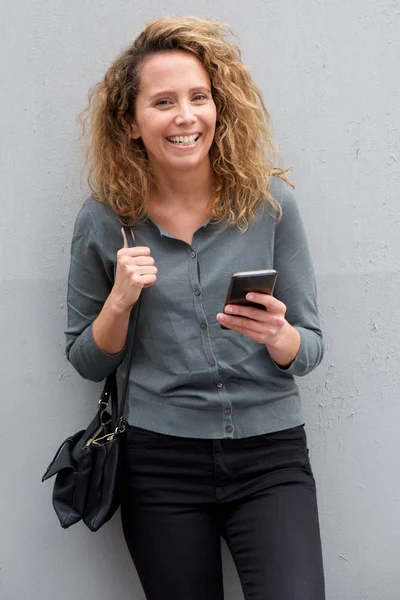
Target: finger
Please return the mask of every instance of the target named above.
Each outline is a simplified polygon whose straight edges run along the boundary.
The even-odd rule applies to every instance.
[[[146,276],[150,274],[152,275],[156,275],[158,271],[157,267],[153,266],[146,266],[137,268],[136,266],[131,268],[127,269],[127,274],[130,276],[134,278],[139,278],[143,276]]]
[[[219,313],[216,318],[225,326],[229,328],[242,333],[248,331],[267,336],[273,335],[285,324],[285,318],[280,315],[269,316],[268,321],[260,321],[243,317],[235,316],[229,316],[223,313]]]
[[[145,275],[141,275],[140,278],[140,283],[142,284],[143,288],[148,287],[152,285],[156,282],[156,274],[149,274]]]
[[[136,246],[134,247],[127,248],[125,247],[120,249],[117,254],[122,257],[123,256],[133,257],[144,256],[148,256],[152,253],[149,247]]]
[[[267,311],[263,307],[258,308],[240,305],[229,305],[229,304],[224,307],[224,311],[226,314],[245,317],[245,318],[263,322],[268,322],[271,317]]]
[[[230,320],[223,313],[217,314],[217,319],[223,327],[230,330],[241,334],[259,343],[265,343],[266,335],[264,331],[254,331],[250,329],[238,326],[234,321]]]
[[[263,332],[251,331],[251,330],[239,327],[233,327],[235,328],[231,328],[233,332],[234,331],[243,335],[253,340],[258,343],[263,344],[265,344],[267,340],[267,336],[266,336],[265,332]]]
[[[145,266],[153,266],[154,264],[154,259],[150,256],[145,256],[141,255],[141,256],[132,257],[132,261],[133,263],[133,260],[135,265],[140,267]],[[130,258],[126,263],[130,264]]]
[[[286,309],[286,305],[273,296],[269,294],[264,294],[253,292],[251,292],[246,295],[246,299],[250,301],[255,303],[260,304],[266,307],[268,311],[281,312],[285,315]]]
[[[262,322],[247,318],[243,317],[233,316],[229,316],[223,313],[219,313],[217,316],[217,320],[223,325],[228,328],[237,331],[239,330],[244,331],[249,331],[257,333],[265,332],[266,325]]]

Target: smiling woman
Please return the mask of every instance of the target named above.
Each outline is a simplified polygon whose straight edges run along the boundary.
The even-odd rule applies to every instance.
[[[178,54],[182,64],[186,55],[186,68],[197,60],[200,79],[194,83],[195,89],[199,84],[206,89],[192,90],[196,99],[191,105],[214,104],[218,116],[209,155],[214,180],[209,205],[210,216],[216,221],[226,220],[245,230],[254,217],[260,205],[266,202],[279,216],[281,209],[280,204],[270,192],[271,177],[275,174],[287,182],[287,172],[279,167],[280,159],[272,133],[268,114],[260,91],[241,60],[239,48],[228,41],[229,29],[214,21],[193,17],[161,19],[148,23],[140,34],[113,63],[106,73],[104,79],[93,88],[87,109],[82,113],[84,135],[87,140],[87,164],[89,172],[89,184],[95,198],[110,205],[127,223],[134,224],[146,218],[146,204],[157,181],[154,177],[143,140],[138,136],[132,144],[131,129],[138,109],[137,96],[141,94],[144,83],[142,75],[146,78],[145,64],[157,55],[157,62],[150,67],[164,76],[165,87],[156,79],[148,83],[155,88],[153,94],[162,93],[154,98],[161,110],[169,111],[175,100],[163,95],[163,91],[177,93],[166,76],[165,67],[177,80],[177,72],[172,69],[165,55]],[[193,131],[193,127],[179,127],[184,133]]]
[[[241,60],[239,50],[229,39],[229,30],[217,22],[190,16],[152,20],[108,69],[103,80],[93,89],[83,123],[88,141],[89,182],[93,193],[78,215],[72,243],[68,293],[67,355],[82,377],[99,381],[120,368],[128,382],[125,442],[123,455],[121,516],[125,538],[148,600],[224,600],[220,540],[223,536],[232,552],[247,600],[324,600],[324,582],[315,485],[307,450],[299,390],[294,377],[306,375],[321,362],[324,350],[318,314],[314,273],[300,214],[277,153],[262,95]],[[274,296],[258,291],[246,296],[253,306],[223,305],[232,272],[272,269],[278,272]],[[130,248],[121,224],[130,224],[136,246]]]

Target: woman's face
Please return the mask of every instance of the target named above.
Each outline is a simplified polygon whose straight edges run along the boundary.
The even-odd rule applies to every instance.
[[[149,160],[156,172],[170,173],[184,170],[197,169],[205,162],[209,163],[209,152],[214,136],[216,121],[216,109],[211,93],[211,84],[207,73],[199,60],[191,54],[181,51],[165,51],[151,56],[145,60],[141,68],[139,93],[136,100],[136,112],[131,131],[132,139],[141,138],[146,149]]]

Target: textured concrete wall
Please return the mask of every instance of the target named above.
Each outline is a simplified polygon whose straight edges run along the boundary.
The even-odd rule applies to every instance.
[[[78,525],[65,532],[59,527],[50,505],[51,484],[39,484],[43,470],[61,439],[87,422],[93,410],[96,386],[80,380],[64,359],[65,300],[69,247],[74,217],[88,190],[80,182],[81,157],[75,118],[85,103],[88,88],[101,77],[106,66],[149,18],[169,14],[194,14],[214,17],[229,23],[241,39],[244,57],[264,92],[286,165],[294,166],[293,177],[314,256],[327,348],[324,364],[305,381],[301,381],[312,458],[318,486],[327,582],[328,600],[396,600],[399,596],[400,527],[399,438],[399,284],[400,116],[399,112],[400,6],[399,0],[308,0],[281,0],[159,1],[156,8],[146,2],[54,0],[3,0],[1,14],[1,157],[0,164],[1,224],[1,404],[0,597],[5,600],[64,600],[143,599],[143,595],[122,540],[118,518],[94,535]],[[226,600],[242,599],[230,559],[225,554]]]

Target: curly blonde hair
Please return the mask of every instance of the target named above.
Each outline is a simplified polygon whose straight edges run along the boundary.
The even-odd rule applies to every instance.
[[[162,51],[181,50],[194,55],[202,64],[210,78],[217,115],[215,134],[210,151],[210,159],[215,179],[215,185],[209,205],[211,219],[218,222],[223,220],[245,231],[262,204],[266,203],[281,218],[281,207],[269,191],[271,176],[277,175],[289,183],[287,176],[289,170],[278,169],[279,154],[273,138],[269,116],[260,90],[253,81],[247,69],[242,62],[239,48],[225,38],[232,32],[225,26],[212,20],[195,17],[170,17],[150,21],[137,38],[118,57],[106,72],[104,79],[90,91],[88,106],[82,114],[83,134],[87,142],[86,165],[88,169],[88,182],[94,197],[100,201],[108,203],[125,223],[135,224],[145,219],[147,201],[154,182],[146,152],[141,140],[133,140],[126,132],[135,115],[135,103],[140,84],[140,68],[146,58]]]

